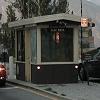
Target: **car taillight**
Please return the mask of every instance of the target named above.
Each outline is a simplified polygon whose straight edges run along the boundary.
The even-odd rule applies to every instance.
[[[5,70],[5,68],[0,68],[0,72]]]

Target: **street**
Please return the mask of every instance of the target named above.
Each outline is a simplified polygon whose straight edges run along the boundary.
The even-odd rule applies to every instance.
[[[4,87],[0,87],[0,100],[53,100],[55,99],[51,99],[45,96],[38,93],[35,93],[34,91],[27,89],[26,89],[16,86],[8,85],[8,84]]]

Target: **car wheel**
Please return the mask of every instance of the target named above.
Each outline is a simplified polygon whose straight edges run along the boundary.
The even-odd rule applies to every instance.
[[[80,71],[80,76],[82,80],[83,81],[87,81],[87,74],[84,68],[82,67]]]

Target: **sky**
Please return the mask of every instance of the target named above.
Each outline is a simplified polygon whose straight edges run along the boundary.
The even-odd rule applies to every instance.
[[[100,0],[88,0],[86,1],[90,1],[98,5],[100,5]]]

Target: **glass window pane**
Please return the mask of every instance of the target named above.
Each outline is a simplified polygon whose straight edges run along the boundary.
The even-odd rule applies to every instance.
[[[63,29],[54,29],[46,28],[48,29],[43,28],[45,29],[41,29],[41,61],[44,62],[64,62],[73,61],[73,28]]]
[[[32,55],[31,56],[32,60],[31,58],[32,62],[32,63],[36,63],[36,58],[37,60],[36,53],[37,55],[36,49],[37,51],[36,46],[37,48],[36,43],[37,37],[36,32],[36,28],[35,28],[29,32],[31,32],[31,48],[32,54],[31,52]]]
[[[18,32],[17,30],[17,60],[20,61],[25,61],[25,35],[23,30],[19,30]]]

